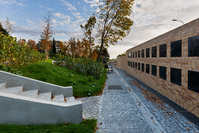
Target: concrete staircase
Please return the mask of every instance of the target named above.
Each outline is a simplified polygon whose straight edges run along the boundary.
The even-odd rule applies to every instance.
[[[80,101],[76,101],[72,94],[72,87],[63,87],[50,84],[39,81],[24,77],[1,71],[0,72],[0,124],[20,124],[24,125],[33,124],[48,124],[69,123],[67,122],[76,123],[80,123],[82,120],[82,104]]]
[[[15,87],[6,88],[6,83],[0,83],[0,93],[7,93],[17,95],[24,97],[27,97],[37,99],[48,101],[52,102],[61,103],[76,102],[74,97],[69,97],[65,98],[63,94],[61,95],[53,95],[52,92],[41,93],[40,94],[38,89],[25,91],[23,90],[23,86],[19,86]]]

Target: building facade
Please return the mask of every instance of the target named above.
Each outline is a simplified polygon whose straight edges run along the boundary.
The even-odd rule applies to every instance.
[[[117,62],[119,68],[124,70],[157,91],[173,101],[182,107],[195,115],[199,118],[199,19],[195,20],[177,28],[159,36],[141,44],[126,51],[127,56],[123,57],[118,57]]]

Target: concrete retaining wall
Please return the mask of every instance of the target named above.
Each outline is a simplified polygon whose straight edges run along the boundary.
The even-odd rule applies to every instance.
[[[25,125],[34,124],[50,124],[69,123],[67,122],[74,123],[80,123],[82,120],[82,106],[81,102],[75,101],[76,102],[66,103],[58,103],[50,102],[42,100],[25,97],[22,96],[5,93],[0,93],[0,113],[1,115],[0,120],[0,124],[4,124],[4,123]]]
[[[73,96],[73,90],[72,86],[66,87],[64,87],[48,83],[40,81],[25,77],[17,75],[2,71],[0,71],[0,82],[3,83],[3,82],[7,83],[7,87],[11,87],[22,86],[24,87],[24,91],[36,89],[38,89],[40,93],[47,92],[51,92],[55,95],[63,94],[65,97],[69,97]]]

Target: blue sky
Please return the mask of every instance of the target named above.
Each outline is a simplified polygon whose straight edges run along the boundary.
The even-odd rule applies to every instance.
[[[40,38],[42,24],[42,20],[49,10],[51,12],[53,20],[53,31],[55,39],[63,41],[68,41],[69,37],[82,38],[84,33],[81,30],[79,25],[83,23],[84,24],[89,17],[91,15],[97,11],[97,6],[100,0],[0,0],[0,22],[4,24],[7,16],[10,19],[14,26],[14,30],[15,32],[11,34],[17,37],[27,39],[25,40],[32,39],[38,41]],[[173,22],[172,19],[177,19],[181,20],[185,23],[189,22],[199,17],[199,0],[171,0],[151,0],[135,0],[132,11],[134,13],[130,16],[134,22],[134,23],[128,36],[121,41],[118,42],[115,46],[111,46],[108,48],[111,58],[115,58],[119,54],[124,53],[126,50],[142,43],[166,32],[176,28],[182,25],[180,22]],[[96,38],[95,42],[97,45],[99,41]],[[93,32],[96,33],[96,30]]]
[[[13,35],[19,37],[17,38],[33,39],[37,41],[39,41],[42,24],[42,20],[50,10],[52,16],[53,22],[52,20],[53,26],[53,31],[55,39],[59,40],[66,41],[71,37],[74,37],[81,38],[83,35],[79,25],[86,22],[86,21],[89,17],[89,16],[93,14],[97,8],[97,6],[98,0],[88,1],[90,0],[10,0],[4,1],[6,0],[0,0],[0,22],[4,23],[6,19],[7,16],[13,24],[15,26],[13,27],[14,31]]]

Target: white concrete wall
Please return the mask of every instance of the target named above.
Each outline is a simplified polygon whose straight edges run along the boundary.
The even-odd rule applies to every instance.
[[[37,124],[50,124],[69,123],[67,122],[74,123],[80,123],[82,120],[82,106],[81,102],[75,101],[76,102],[66,103],[55,103],[53,102],[30,98],[6,93],[1,93],[0,91],[0,124],[18,124],[22,125]]]
[[[72,86],[66,87],[64,87],[48,83],[40,81],[25,77],[21,76],[6,72],[2,71],[0,71],[0,82],[3,83],[3,82],[7,83],[7,87],[11,87],[22,86],[24,87],[24,91],[36,89],[38,89],[40,93],[47,92],[51,92],[55,95],[63,94],[65,97],[69,97],[73,96],[73,90]]]

